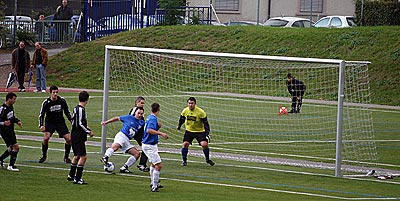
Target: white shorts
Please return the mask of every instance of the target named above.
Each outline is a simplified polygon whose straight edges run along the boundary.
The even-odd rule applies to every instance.
[[[120,148],[123,152],[124,153],[130,149],[134,147],[130,142],[129,138],[124,134],[122,132],[118,132],[115,136],[114,138],[114,142],[112,143],[117,143],[122,147]]]
[[[148,157],[149,161],[150,162],[154,165],[162,162],[160,157],[158,153],[158,147],[157,145],[143,144],[142,145],[142,150],[146,155]]]

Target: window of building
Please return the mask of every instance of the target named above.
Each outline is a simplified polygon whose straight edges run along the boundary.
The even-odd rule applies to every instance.
[[[300,0],[300,12],[310,12],[311,10],[311,3],[312,5],[312,12],[321,13],[323,12],[323,0]]]
[[[239,11],[239,0],[215,0],[215,9],[219,11]]]

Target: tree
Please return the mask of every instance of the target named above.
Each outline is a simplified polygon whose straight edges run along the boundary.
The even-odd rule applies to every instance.
[[[184,17],[184,13],[182,12],[181,7],[185,6],[185,1],[181,0],[159,0],[159,7],[165,11],[164,18],[164,22],[163,20],[162,25],[175,25],[180,24]]]

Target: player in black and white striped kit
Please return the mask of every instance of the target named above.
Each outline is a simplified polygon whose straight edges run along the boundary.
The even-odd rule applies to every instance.
[[[64,113],[68,120],[72,121],[70,112],[67,105],[66,100],[58,95],[58,86],[51,86],[49,90],[50,90],[50,97],[44,100],[41,107],[39,117],[39,128],[44,134],[42,145],[42,156],[39,160],[39,163],[43,163],[47,158],[48,143],[50,138],[56,130],[60,138],[63,137],[65,140],[65,146],[64,163],[71,163],[69,156],[71,148],[71,136],[65,121],[63,114]]]
[[[93,138],[93,133],[87,124],[86,112],[85,107],[87,105],[89,98],[89,94],[85,91],[81,91],[79,94],[79,104],[75,107],[73,111],[72,124],[72,133],[71,135],[72,147],[74,154],[74,156],[71,163],[71,167],[67,178],[68,182],[73,180],[75,184],[86,184],[82,178],[83,171],[87,158],[86,148],[85,143],[87,140],[87,135]]]
[[[20,171],[15,165],[16,160],[19,150],[19,146],[17,142],[15,133],[14,128],[14,123],[15,123],[22,128],[22,123],[19,119],[14,116],[13,104],[16,102],[17,96],[15,93],[9,92],[6,96],[6,102],[0,106],[0,132],[1,136],[5,142],[7,147],[6,151],[0,156],[0,168],[4,168],[3,160],[11,155],[9,164],[7,170],[14,171]]]

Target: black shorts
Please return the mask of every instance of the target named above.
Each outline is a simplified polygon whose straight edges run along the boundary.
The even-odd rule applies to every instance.
[[[76,156],[83,156],[87,155],[86,150],[85,142],[81,141],[82,142],[72,143],[72,149],[75,157]]]
[[[13,146],[13,145],[17,144],[16,136],[14,131],[7,131],[1,130],[3,131],[0,131],[1,132],[1,136],[3,139],[7,147]]]
[[[188,142],[191,144],[192,144],[193,139],[196,139],[199,144],[202,141],[207,141],[206,135],[205,132],[191,132],[186,130],[184,135],[183,142],[187,141]]]
[[[59,138],[62,138],[65,134],[69,134],[70,133],[65,123],[66,122],[61,122],[63,123],[55,123],[57,124],[50,123],[46,123],[45,126],[45,132],[49,132],[52,135],[55,131],[59,134]]]

